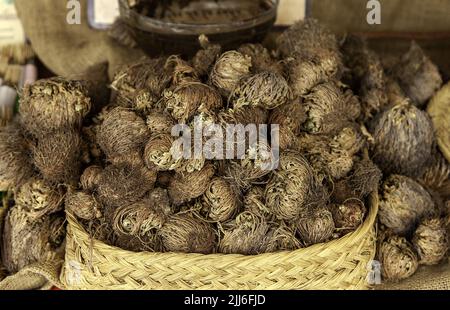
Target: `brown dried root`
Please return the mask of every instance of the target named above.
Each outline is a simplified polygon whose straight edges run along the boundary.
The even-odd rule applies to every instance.
[[[209,73],[211,68],[216,61],[216,59],[220,56],[221,52],[221,46],[216,44],[211,44],[206,36],[203,34],[199,36],[199,42],[202,48],[196,54],[193,58],[192,61],[193,66],[196,70],[201,76],[205,76]]]
[[[151,133],[152,134],[159,133],[163,133],[170,134],[172,129],[175,124],[176,126],[176,121],[169,115],[165,113],[158,112],[154,111],[156,112],[150,112],[147,117],[147,126]]]
[[[239,199],[240,194],[236,186],[227,180],[221,177],[216,177],[211,180],[203,196],[203,200],[208,208],[208,218],[214,221],[221,222],[226,221],[230,219],[235,215],[239,208],[241,204],[240,197]]]
[[[161,238],[164,250],[164,251],[169,252],[197,253],[208,254],[213,253],[215,246],[215,232],[211,225],[205,222],[203,222],[186,214],[177,214],[170,217],[169,218],[158,233]]]
[[[449,249],[449,236],[443,220],[439,218],[431,218],[423,221],[416,230],[413,237],[412,242],[419,256],[419,264],[432,265],[437,264],[442,261]]]
[[[69,191],[65,199],[65,204],[66,210],[68,210],[74,214],[79,218],[85,220],[89,220],[100,219],[102,216],[102,207],[95,197],[88,192],[84,191]]]
[[[84,117],[91,111],[91,100],[88,96],[86,87],[82,81],[72,81],[61,78],[53,78],[51,79],[38,81],[33,84],[24,87],[20,102],[20,114],[22,119],[22,123],[27,130],[34,135],[39,136],[56,130],[76,128],[80,126]]]
[[[104,154],[101,148],[97,142],[97,133],[100,126],[98,125],[93,125],[82,128],[82,148],[83,146],[82,155],[82,161],[84,164],[99,163],[104,156]]]
[[[144,120],[135,113],[125,108],[118,107],[108,112],[97,134],[97,140],[100,146],[108,158],[112,158],[116,156],[125,154],[131,152],[140,150],[149,137],[149,132]]]
[[[299,217],[296,221],[296,229],[301,241],[307,246],[328,241],[332,237],[335,227],[332,214],[327,207],[321,205],[315,207],[306,209],[305,211],[301,213]]]
[[[304,128],[307,132],[315,134],[329,134],[333,135],[337,134],[351,122],[355,120],[359,117],[361,108],[358,100],[349,89],[343,91],[342,85],[335,81],[331,81],[317,86],[312,89],[311,93],[305,96],[305,106],[307,118]]]
[[[124,67],[117,72],[111,85],[112,89],[116,92],[115,99],[117,105],[125,107],[134,107],[140,110],[147,110],[152,109],[159,100],[164,89],[169,85],[171,78],[170,68],[165,67],[166,59],[164,58],[158,58],[156,59],[146,59],[129,66]],[[136,91],[145,90],[147,93],[145,101],[141,101],[137,106],[134,102]]]
[[[336,228],[341,236],[356,230],[359,226],[363,223],[366,212],[366,208],[363,202],[359,200],[355,199],[350,199],[341,204],[330,205],[330,208]]]
[[[311,193],[314,189],[314,172],[306,159],[296,152],[288,151],[280,154],[280,165],[277,171],[273,173],[266,187],[265,193],[267,206],[276,217],[285,220],[294,220],[305,209],[310,197]]]
[[[27,266],[37,262],[42,263],[50,261],[55,261],[63,259],[64,251],[64,247],[63,243],[65,235],[64,218],[57,216],[45,216],[37,220],[33,220],[28,217],[26,212],[18,206],[14,206],[9,212],[5,220],[2,242],[2,265],[11,273],[15,273]]]
[[[28,144],[19,127],[17,122],[14,122],[4,127],[0,127],[0,152],[0,189],[3,190],[11,189],[22,184],[33,175],[33,168],[31,162],[30,153]]]
[[[359,94],[361,99],[362,113],[363,120],[366,121],[370,119],[384,108],[388,103],[386,79],[380,57],[373,51],[369,49],[366,41],[362,38],[350,35],[346,38],[342,48],[346,66],[352,71],[352,81]]]
[[[333,144],[337,147],[341,148],[348,152],[352,156],[360,152],[368,143],[367,138],[363,133],[359,126],[355,124],[351,124],[350,126],[346,127],[340,131],[337,135],[333,137]]]
[[[382,173],[378,167],[369,159],[365,159],[356,162],[352,170],[349,175],[346,179],[350,188],[351,188],[353,197],[360,199],[364,198],[371,193],[377,190],[380,182],[382,178]]]
[[[149,176],[145,173],[144,167],[133,165],[129,163],[124,163],[120,164],[107,166],[102,172],[97,189],[98,198],[105,206],[109,210],[105,210],[105,212],[120,206],[131,204],[141,199],[147,192],[153,188],[154,183],[154,179],[149,180]],[[104,214],[107,216],[111,214]]]
[[[301,242],[296,238],[295,234],[296,234],[295,230],[289,227],[282,223],[283,224],[272,226],[270,229],[266,237],[266,247],[265,252],[267,253],[283,251],[293,251],[298,249],[302,247]]]
[[[172,68],[172,85],[179,85],[184,83],[195,82],[200,82],[199,75],[195,69],[187,62],[182,59],[176,55],[172,55],[167,59],[166,66]]]
[[[390,281],[399,281],[407,278],[413,275],[416,271],[418,267],[418,259],[417,255],[414,251],[412,246],[405,238],[397,236],[391,236],[382,241],[378,249],[378,258],[381,264],[383,278]]]
[[[38,219],[42,217],[56,212],[62,210],[63,206],[64,192],[61,188],[54,187],[43,180],[35,178],[31,178],[19,188],[15,195],[15,203],[21,207],[27,214],[30,219]]]
[[[172,215],[173,211],[171,207],[171,204],[167,189],[159,188],[161,187],[157,187],[152,190],[148,194],[146,199],[148,200],[150,204],[156,207],[162,211],[166,216]]]
[[[393,107],[378,115],[371,123],[371,132],[375,140],[375,144],[372,153],[372,160],[387,174],[396,173],[414,177],[422,174],[423,170],[427,163],[431,158],[434,139],[434,134],[432,122],[426,112],[422,111],[411,105],[405,103]]]
[[[279,74],[283,74],[283,67],[281,63],[274,60],[271,56],[269,51],[263,45],[259,44],[246,43],[239,47],[238,52],[242,54],[251,58],[252,64],[252,72],[257,73],[265,71],[271,71],[275,72]]]
[[[432,215],[436,212],[434,203],[429,193],[423,187],[413,180],[407,177],[398,175],[392,175],[382,184],[379,206],[379,221],[394,232],[401,235],[407,234],[413,230],[418,221],[427,216]]]
[[[236,219],[226,225],[223,232],[223,237],[220,241],[219,248],[219,252],[227,254],[258,255],[265,252],[265,237],[269,229],[269,226],[263,217],[248,211],[246,211],[239,214]]]
[[[215,64],[211,71],[209,78],[209,83],[218,89],[222,96],[227,97],[232,93],[242,79],[250,74],[250,69],[252,65],[252,59],[236,51],[228,51],[221,55]]]
[[[295,143],[296,137],[300,132],[300,128],[302,123],[306,120],[306,115],[304,107],[300,101],[294,101],[294,102],[280,106],[273,110],[272,111],[269,120],[269,124],[275,124],[279,125],[278,135],[279,139],[279,148],[282,150],[288,149]]]
[[[403,55],[394,72],[394,74],[398,80],[400,85],[406,94],[411,99],[414,104],[420,107],[424,105],[441,87],[443,82],[438,69],[436,65],[428,58],[424,52],[416,42],[412,42],[410,49],[405,55]]]
[[[199,197],[204,194],[215,172],[214,166],[208,163],[201,170],[190,173],[181,174],[177,173],[171,181],[168,189],[170,198],[175,206],[178,206],[190,201],[191,200]]]
[[[287,82],[284,77],[276,73],[268,71],[265,71],[243,79],[230,96],[229,100],[233,105],[234,109],[238,109],[248,105],[252,106],[261,107],[267,109],[273,109],[289,102],[293,99],[292,92]]]
[[[171,90],[167,89],[164,93],[164,100],[167,111],[178,121],[184,123],[188,122],[199,112],[203,112],[207,113],[222,108],[222,99],[219,93],[213,88],[205,84],[197,82],[188,82],[177,86]]]
[[[94,191],[97,187],[100,181],[101,175],[103,168],[99,166],[93,165],[85,169],[80,178],[80,183],[82,188],[87,191]]]
[[[81,137],[77,132],[69,130],[67,131],[60,131],[48,134],[39,139],[36,145],[32,147],[33,159],[35,167],[38,168],[44,179],[52,183],[59,184],[61,183],[75,185],[78,183],[80,172],[80,167],[81,163],[80,159]]]

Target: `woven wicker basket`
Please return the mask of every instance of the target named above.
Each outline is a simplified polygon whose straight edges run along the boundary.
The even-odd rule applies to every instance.
[[[68,228],[65,262],[61,274],[61,282],[69,289],[365,289],[369,287],[366,281],[367,267],[374,257],[376,237],[374,225],[378,208],[378,195],[372,194],[370,210],[366,220],[358,230],[340,239],[289,252],[270,253],[253,256],[214,254],[210,255],[169,253],[134,253],[110,246],[92,239],[71,213],[67,214]]]

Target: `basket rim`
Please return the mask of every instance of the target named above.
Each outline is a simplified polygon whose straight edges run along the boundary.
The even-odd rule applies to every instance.
[[[357,230],[342,237],[328,242],[316,244],[305,248],[301,248],[293,251],[282,251],[270,253],[264,253],[256,255],[228,254],[220,253],[208,254],[190,253],[168,252],[133,252],[114,246],[109,245],[99,240],[92,238],[78,221],[73,213],[66,210],[68,225],[67,236],[74,238],[76,243],[81,244],[76,239],[80,239],[88,240],[92,247],[115,252],[117,256],[132,256],[136,258],[140,257],[145,258],[151,256],[164,258],[181,257],[181,256],[193,259],[199,259],[203,260],[224,258],[222,257],[232,258],[236,260],[245,261],[257,260],[268,257],[274,259],[279,256],[292,255],[294,256],[300,252],[304,255],[317,253],[319,249],[326,247],[344,248],[349,244],[357,243],[369,235],[370,230],[374,227],[378,211],[379,196],[377,190],[368,197],[370,202],[369,211],[364,222]]]

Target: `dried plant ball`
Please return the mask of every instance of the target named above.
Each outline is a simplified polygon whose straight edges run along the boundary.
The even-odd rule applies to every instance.
[[[266,202],[265,193],[265,187],[255,185],[251,187],[244,197],[244,202],[243,200],[245,210],[251,212],[255,214],[259,214],[267,219],[271,219],[273,215],[270,210],[267,206],[265,200]]]
[[[313,88],[309,94],[305,96],[305,108],[307,116],[306,122],[303,126],[306,131],[313,134],[327,134],[336,135],[348,125],[352,121],[356,120],[360,113],[360,105],[358,99],[348,90],[344,93],[339,82],[335,81],[324,83]]]
[[[264,109],[259,107],[249,106],[245,106],[238,109],[231,109],[220,111],[217,116],[218,120],[222,127],[226,129],[227,125],[232,124],[238,125],[240,124],[244,125],[253,124],[259,125],[262,124],[266,124],[268,120],[268,111]]]
[[[283,57],[287,57],[296,52],[300,52],[308,48],[318,48],[338,51],[339,48],[337,39],[333,33],[316,19],[309,18],[297,23],[290,27],[279,36],[277,40],[277,46],[279,51]]]
[[[100,180],[103,169],[102,167],[94,165],[92,165],[85,169],[80,178],[80,183],[82,188],[87,191],[95,191],[95,190],[100,182]]]
[[[424,171],[423,175],[419,178],[419,182],[427,188],[437,192],[443,200],[450,199],[450,162],[447,161],[440,152],[436,151],[431,162]]]
[[[306,113],[304,107],[301,102],[295,101],[294,102],[280,106],[271,111],[271,114],[268,123],[274,125],[279,125],[278,131],[276,128],[274,132],[278,132],[278,137],[279,149],[284,150],[290,148],[295,142],[296,135],[300,134],[301,125],[306,119]],[[271,129],[274,130],[273,126]]]
[[[265,252],[269,253],[283,251],[294,251],[302,247],[301,242],[296,238],[295,234],[296,234],[295,230],[283,224],[271,228],[268,233],[266,239],[266,243],[267,243],[266,247]]]
[[[396,175],[392,175],[382,184],[379,205],[379,218],[380,222],[397,234],[404,235],[410,233],[414,229],[416,224],[423,218],[429,215],[433,215],[436,211],[435,205],[431,196],[422,186],[413,180],[405,176]]]
[[[406,95],[410,98],[415,105],[422,106],[441,88],[443,82],[437,67],[426,55],[417,43],[412,42],[410,49],[406,54],[402,56],[399,63],[394,71],[394,73]]]
[[[163,133],[170,134],[172,130],[172,129],[176,124],[175,120],[169,115],[164,113],[156,112],[150,112],[147,117],[147,121],[146,121],[148,129],[150,130],[151,134],[159,133]]]
[[[448,117],[450,113],[450,83],[447,83],[442,89],[435,94],[428,105],[427,111],[431,118],[435,129],[436,135],[437,143],[441,151],[449,163],[450,161],[450,118]]]
[[[136,236],[149,247],[153,247],[157,231],[163,226],[167,218],[163,211],[151,201],[145,199],[128,206],[123,206],[116,209],[113,218],[113,228],[116,234],[123,235]]]
[[[164,92],[164,99],[167,111],[171,114],[173,118],[180,122],[185,123],[191,120],[197,113],[202,112],[206,113],[220,109],[222,106],[222,99],[219,93],[212,87],[199,82],[188,82],[177,86],[173,89],[169,90],[169,89]]]
[[[196,54],[193,58],[192,61],[193,66],[201,76],[205,76],[209,73],[211,68],[214,64],[221,53],[221,46],[216,44],[211,44],[206,36],[202,34],[199,37],[199,42],[202,48]]]
[[[297,152],[289,151],[280,154],[280,164],[278,169],[271,177],[266,186],[265,194],[267,206],[277,218],[285,220],[292,220],[299,216],[301,212],[305,209],[307,203],[314,188],[314,173],[310,165],[306,159]]]
[[[286,62],[287,72],[289,79],[289,83],[295,96],[303,96],[309,93],[314,87],[331,79],[334,79],[339,77],[342,70],[342,64],[339,53],[333,50],[329,50],[319,48],[309,49],[296,53],[292,58],[288,58]]]
[[[8,213],[5,220],[2,242],[2,264],[10,273],[14,274],[25,267],[35,263],[45,263],[43,262],[62,260],[64,253],[64,249],[63,242],[65,234],[65,228],[63,224],[64,220],[57,216],[45,216],[37,220],[33,220],[28,217],[26,211],[18,206],[14,206]]]
[[[14,122],[6,126],[0,128],[0,153],[0,190],[7,190],[19,186],[32,176],[33,172],[28,144],[25,138],[22,134],[21,130],[17,122]]]
[[[226,177],[231,179],[242,190],[248,190],[252,184],[260,183],[264,177],[269,175],[276,167],[278,162],[274,152],[268,144],[268,143],[261,140],[252,146],[246,145],[247,141],[240,141],[234,145],[233,149],[227,144],[227,153],[231,150],[235,150],[235,157],[239,160],[230,160],[225,163],[225,173]]]
[[[175,138],[168,133],[162,133],[153,135],[152,135],[145,147],[144,154],[144,159],[146,166],[150,169],[154,168],[159,171],[165,171],[174,170],[180,167],[181,163],[181,158],[178,158],[177,154],[173,148]]]
[[[362,159],[361,161],[357,161],[354,165],[352,170],[350,174],[347,178],[349,185],[352,189],[353,193],[357,198],[362,199],[371,193],[377,190],[379,185],[382,178],[382,173],[380,169],[369,159]]]
[[[159,236],[161,237],[163,247],[166,252],[198,253],[205,254],[209,254],[213,252],[215,247],[215,232],[211,225],[194,218],[186,214],[179,214],[169,217],[159,232]]]
[[[87,94],[87,90],[83,82],[66,80],[62,78],[54,78],[46,80],[40,80],[24,87],[20,101],[19,111],[22,119],[22,123],[29,132],[37,136],[56,130],[79,127],[83,119],[91,110],[91,101]]]
[[[252,106],[261,107],[269,110],[290,102],[293,98],[292,92],[287,82],[284,77],[276,73],[268,71],[265,71],[243,79],[234,90],[229,99],[233,104],[234,109],[238,109],[247,106]]]
[[[207,188],[210,183],[212,178],[215,173],[215,169],[213,165],[208,163],[201,170],[190,173],[177,173],[172,179],[168,189],[170,198],[175,206],[179,206],[191,200],[199,197],[203,195],[207,189]]]
[[[70,211],[80,219],[86,220],[90,220],[99,219],[102,217],[102,206],[97,201],[93,195],[88,192],[84,191],[72,191],[67,194],[65,200],[65,206],[66,210]]]
[[[221,238],[219,246],[219,252],[227,254],[258,255],[265,252],[265,238],[269,228],[269,226],[264,218],[258,215],[248,211],[246,211],[239,214],[234,221],[228,224],[223,233],[223,238]]]
[[[39,139],[36,145],[32,147],[33,161],[35,166],[40,172],[43,178],[51,183],[77,185],[80,173],[81,159],[80,161],[81,137],[77,132],[70,130],[66,131],[59,131],[48,134]]]
[[[220,177],[216,177],[211,180],[203,196],[203,199],[208,208],[208,218],[214,221],[221,222],[227,221],[233,217],[236,213],[239,208],[241,203],[239,197],[239,193],[237,187],[225,179]]]
[[[251,71],[255,73],[266,71],[273,71],[280,74],[283,74],[283,67],[281,63],[275,61],[270,54],[269,50],[262,45],[258,44],[247,43],[242,45],[238,48],[238,52],[245,56],[251,57],[252,66]]]
[[[170,68],[165,67],[166,62],[166,58],[157,58],[155,59],[147,59],[121,69],[116,73],[111,86],[116,93],[116,104],[125,107],[131,107],[133,104],[133,100],[136,92],[143,89],[147,90],[148,94],[147,103],[139,106],[140,110],[144,107],[149,108],[153,107],[159,100],[164,89],[169,85],[171,78]]]
[[[147,199],[151,205],[156,207],[156,208],[161,210],[166,216],[172,215],[173,211],[171,207],[171,202],[168,193],[167,189],[157,187],[150,191],[147,197]]]
[[[431,218],[423,221],[416,230],[413,236],[412,242],[419,256],[419,263],[426,265],[435,265],[442,261],[449,249],[449,236],[443,220],[439,218]]]
[[[97,141],[107,157],[109,158],[135,151],[140,150],[149,137],[149,132],[144,120],[134,112],[125,108],[118,107],[108,112],[97,134]]]
[[[434,139],[434,133],[433,126],[429,117],[426,113],[409,104],[401,104],[393,107],[379,114],[371,123],[371,132],[374,138],[374,144],[372,152],[372,160],[387,174],[395,173],[413,177],[419,176],[423,171],[424,167],[431,158]]]
[[[172,55],[167,59],[166,66],[172,68],[172,85],[179,85],[183,83],[192,82],[200,82],[199,75],[195,69],[186,61],[182,59],[176,55]]]
[[[25,210],[30,218],[37,219],[45,215],[51,214],[61,210],[63,206],[64,192],[61,188],[52,186],[43,180],[36,178],[31,178],[19,188],[15,195],[15,203]]]
[[[346,127],[341,130],[337,135],[333,137],[333,144],[335,144],[346,151],[351,155],[354,155],[358,153],[366,146],[367,142],[367,137],[363,133],[361,129],[355,124]]]
[[[351,170],[354,162],[351,154],[339,145],[336,145],[329,136],[321,135],[315,135],[303,134],[298,136],[292,148],[302,153],[307,159],[313,168],[319,178],[326,179],[330,177],[339,180],[348,174]]]
[[[359,200],[355,199],[349,199],[343,203],[330,206],[330,210],[333,216],[335,227],[338,231],[344,234],[349,232],[354,231],[363,223],[366,212],[366,208],[363,202]]]
[[[218,89],[222,96],[227,97],[230,95],[239,83],[241,79],[245,77],[250,74],[250,69],[252,65],[252,60],[251,58],[233,50],[234,51],[228,51],[221,55],[213,67],[210,74],[209,79],[210,84]]]
[[[128,163],[122,163],[120,164],[107,166],[102,172],[97,189],[98,198],[108,209],[131,204],[141,199],[147,192],[153,188],[154,183],[150,182],[140,166],[135,166]]]
[[[325,242],[331,238],[335,229],[335,225],[332,214],[327,207],[321,206],[310,208],[301,213],[299,217],[296,221],[296,229],[301,241],[307,246],[320,243]]]
[[[392,236],[382,242],[378,250],[378,258],[381,264],[383,278],[390,281],[399,281],[407,278],[413,275],[416,271],[419,264],[417,255],[414,251],[412,246],[405,238],[397,236]]]

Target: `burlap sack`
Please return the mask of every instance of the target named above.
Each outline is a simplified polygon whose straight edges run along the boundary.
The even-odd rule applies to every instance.
[[[80,25],[71,25],[67,23],[66,18],[68,11],[66,7],[68,1],[42,0],[15,0],[16,9],[24,27],[26,35],[30,40],[37,55],[47,67],[57,75],[68,76],[84,71],[92,65],[108,61],[110,78],[119,65],[126,64],[140,58],[144,55],[140,50],[124,48],[108,36],[107,32],[94,30],[89,26],[87,18],[87,0],[80,0],[82,16]]]
[[[410,278],[400,282],[396,283],[387,284],[376,287],[376,289],[381,290],[450,290],[450,263],[434,266],[428,266],[420,267],[416,274]]]
[[[351,32],[450,32],[450,20],[448,17],[450,10],[450,1],[446,0],[379,0],[381,7],[381,25],[369,25],[366,18],[369,11],[366,7],[369,0],[309,0],[311,4],[311,14],[323,22],[329,25],[335,31],[340,33]]]

